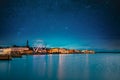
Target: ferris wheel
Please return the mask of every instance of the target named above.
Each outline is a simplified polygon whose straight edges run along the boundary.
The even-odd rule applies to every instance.
[[[38,50],[41,51],[46,48],[46,45],[44,41],[40,39],[39,40],[35,40],[33,43],[32,47],[35,53],[39,52],[38,51]]]

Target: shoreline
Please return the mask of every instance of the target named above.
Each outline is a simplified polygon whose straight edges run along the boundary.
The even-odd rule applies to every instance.
[[[12,56],[11,55],[3,54],[1,55],[0,53],[0,60],[12,60]]]

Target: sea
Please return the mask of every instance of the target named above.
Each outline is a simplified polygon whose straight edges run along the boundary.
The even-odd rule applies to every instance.
[[[58,54],[40,55],[23,55],[22,58],[13,58],[12,60],[8,60],[4,61],[5,60],[0,60],[0,80],[120,80],[120,53],[117,54],[113,53],[101,53],[97,54]]]

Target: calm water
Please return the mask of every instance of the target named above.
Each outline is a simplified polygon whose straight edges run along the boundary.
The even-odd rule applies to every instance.
[[[24,56],[21,58],[14,58],[13,60],[9,61],[0,61],[0,80],[120,80],[120,54],[93,54],[89,55],[85,54],[59,54],[61,55],[56,54],[54,55],[44,55]]]

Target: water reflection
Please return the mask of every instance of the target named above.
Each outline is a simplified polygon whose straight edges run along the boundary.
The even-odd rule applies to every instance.
[[[95,54],[91,55],[87,54],[83,55],[79,54],[68,54],[70,55],[64,54],[56,54],[54,55],[44,55],[24,56],[21,58],[16,58],[11,61],[0,61],[0,74],[1,78],[0,80],[9,80],[7,79],[13,80],[17,80],[18,78],[21,80],[29,79],[30,80],[67,80],[119,80],[120,78],[119,73],[120,75],[120,63],[119,65],[120,58],[120,54]]]
[[[65,56],[62,54],[60,55],[59,56],[59,62],[58,66],[59,64],[58,73],[58,79],[61,80],[63,79],[64,75],[64,67],[63,69],[64,64],[63,66],[64,62],[63,64]]]
[[[63,55],[60,55],[59,57],[59,61],[58,76],[59,80],[77,80],[81,79],[88,80],[89,78],[89,59],[88,55],[82,55],[78,54],[80,55],[72,55],[72,58],[71,55],[65,55],[67,56]]]

